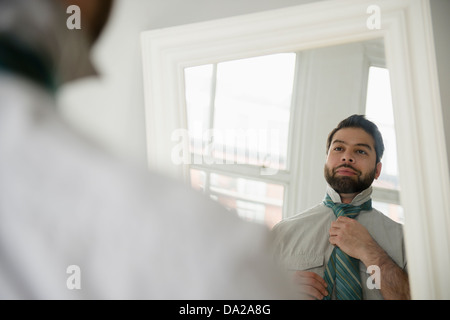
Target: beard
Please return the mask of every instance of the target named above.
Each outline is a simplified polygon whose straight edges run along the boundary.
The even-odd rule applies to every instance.
[[[325,178],[329,185],[338,193],[359,193],[366,189],[370,187],[373,182],[375,178],[376,172],[376,167],[371,171],[367,174],[363,175],[361,171],[357,170],[349,165],[342,165],[334,169],[330,169],[325,163],[324,172]],[[349,168],[353,170],[358,174],[355,176],[336,176],[336,170],[343,167]]]

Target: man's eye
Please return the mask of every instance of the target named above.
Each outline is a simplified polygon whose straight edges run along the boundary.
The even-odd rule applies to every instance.
[[[337,151],[341,151],[344,149],[341,147],[335,147],[334,150]]]
[[[367,155],[367,152],[363,150],[357,150],[357,153],[365,155],[366,153]]]

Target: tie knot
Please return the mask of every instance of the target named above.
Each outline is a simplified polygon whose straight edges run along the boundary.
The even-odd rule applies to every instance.
[[[338,203],[334,203],[329,195],[327,194],[325,199],[323,201],[326,206],[331,208],[333,211],[336,217],[337,218],[341,216],[345,216],[350,218],[354,218],[358,215],[361,210],[369,210],[372,208],[371,203],[371,199],[370,199],[361,205],[360,206],[356,206],[349,204]]]

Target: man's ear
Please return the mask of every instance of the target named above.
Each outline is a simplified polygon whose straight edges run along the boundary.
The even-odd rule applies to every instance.
[[[382,167],[382,163],[380,162],[379,162],[376,164],[375,179],[378,179],[379,175],[380,177]]]

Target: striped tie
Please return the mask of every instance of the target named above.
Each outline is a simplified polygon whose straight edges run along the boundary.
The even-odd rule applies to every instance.
[[[328,295],[323,300],[330,300],[335,285],[336,287],[336,298],[339,300],[362,300],[362,290],[359,269],[359,260],[351,257],[335,246],[327,265],[324,278],[327,284]],[[336,217],[345,216],[351,218],[355,218],[361,210],[369,210],[372,208],[371,204],[371,200],[369,200],[360,206],[354,206],[349,204],[335,203],[332,200],[328,194],[324,200],[324,204],[332,209]]]

